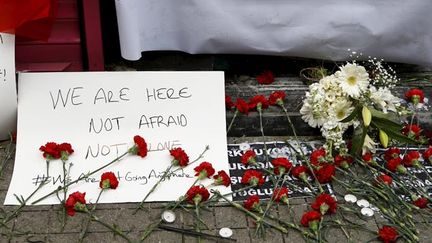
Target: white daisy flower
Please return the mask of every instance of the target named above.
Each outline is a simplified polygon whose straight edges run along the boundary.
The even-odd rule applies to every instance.
[[[351,114],[354,109],[354,107],[352,107],[352,103],[345,99],[341,98],[337,100],[336,100],[331,107],[330,116],[334,117],[339,121],[343,120],[344,119]]]
[[[349,63],[339,69],[341,70],[335,73],[338,78],[341,89],[350,96],[354,98],[360,97],[361,93],[366,90],[368,86],[370,81],[369,76],[366,70],[363,66],[359,66],[356,64]]]

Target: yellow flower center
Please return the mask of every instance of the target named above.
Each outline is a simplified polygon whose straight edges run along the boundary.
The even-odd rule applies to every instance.
[[[336,115],[338,119],[342,119],[345,118],[345,112],[343,110],[339,110],[341,111],[338,111]]]
[[[349,85],[353,86],[356,85],[357,81],[356,77],[354,76],[350,76],[347,80]]]

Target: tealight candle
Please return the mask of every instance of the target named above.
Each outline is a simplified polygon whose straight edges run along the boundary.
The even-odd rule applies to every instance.
[[[240,144],[239,145],[239,149],[243,151],[250,149],[250,145],[247,143],[242,143]]]
[[[161,216],[162,220],[167,223],[173,223],[175,221],[176,217],[174,212],[170,210],[167,210],[163,212]]]
[[[367,207],[365,207],[361,209],[361,212],[362,216],[368,217],[372,217],[374,215],[374,211],[371,209]]]
[[[363,199],[361,199],[357,201],[357,205],[362,208],[367,208],[371,205],[370,204],[367,200]]]
[[[233,231],[229,228],[225,227],[223,229],[222,227],[219,231],[219,235],[224,238],[229,238],[233,235]]]
[[[344,200],[349,203],[353,203],[357,202],[357,199],[355,195],[350,194],[346,194],[344,197]]]

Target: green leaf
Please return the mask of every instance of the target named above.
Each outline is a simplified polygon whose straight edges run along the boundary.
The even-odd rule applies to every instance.
[[[419,144],[419,142],[402,134],[401,132],[402,126],[394,122],[388,120],[378,119],[373,119],[372,122],[373,125],[387,133],[388,136],[398,141],[403,143],[414,144]]]
[[[355,118],[360,115],[361,109],[361,107],[360,106],[356,106],[356,107],[351,114],[339,122],[345,123],[349,122]]]
[[[367,133],[367,128],[366,128],[363,126],[359,126],[354,132],[353,138],[352,141],[352,145],[350,153],[354,157],[360,154],[361,151],[364,143],[365,137]]]
[[[381,111],[375,109],[371,107],[368,107],[371,112],[372,116],[375,117],[383,119],[392,120],[394,120],[396,118],[394,114],[392,113],[385,113]]]

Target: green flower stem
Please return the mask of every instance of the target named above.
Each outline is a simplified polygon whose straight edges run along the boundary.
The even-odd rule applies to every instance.
[[[286,234],[288,233],[287,229],[283,227],[280,225],[273,224],[273,223],[268,221],[249,211],[239,204],[231,201],[225,197],[218,191],[212,190],[212,193],[216,194],[218,196],[223,199],[227,202],[232,206],[233,206],[241,211],[245,213],[250,217],[254,218],[257,222],[261,222],[266,225],[279,231],[282,233]]]
[[[142,209],[142,206],[146,200],[150,195],[152,193],[153,193],[156,188],[166,177],[174,165],[172,160],[170,166],[166,169],[161,177],[153,186],[150,190],[145,196],[140,203],[133,213],[133,216],[138,210]]]
[[[199,233],[201,233],[200,226],[199,224],[201,220],[200,217],[199,204],[195,203],[195,213],[198,220],[198,221],[195,226],[196,227],[196,231]],[[202,237],[198,236],[198,242],[201,243],[201,238]]]
[[[266,142],[266,138],[264,132],[263,126],[262,111],[261,109],[257,109],[259,114],[260,129],[263,140],[264,149],[264,153],[262,154],[264,154],[265,162],[269,161],[268,160],[267,147]]]
[[[128,155],[129,152],[127,151],[121,155],[105,165],[93,171],[88,173],[84,176],[68,183],[62,187],[59,187],[51,192],[42,197],[31,203],[32,205],[36,204],[41,201],[57,193],[65,188],[82,180],[102,170],[116,162],[120,160],[127,155]]]
[[[18,208],[13,211],[10,215],[6,217],[2,220],[2,224],[6,224],[8,222],[13,218],[25,207],[27,203],[36,193],[38,191],[48,182],[49,176],[49,160],[46,160],[46,171],[47,175],[46,177],[39,185],[27,198],[23,200]]]
[[[88,228],[92,219],[93,218],[89,217],[84,226],[84,229],[80,232],[80,236],[79,241],[81,243],[83,242],[88,230]],[[100,198],[102,194],[106,189],[102,188],[99,193],[95,203],[94,202],[93,206],[90,211],[93,212],[95,211],[98,204]]]
[[[118,235],[119,236],[125,240],[130,243],[134,242],[128,238],[121,230],[116,227],[106,223],[102,221],[97,217],[92,214],[91,211],[87,211],[87,215],[88,213],[92,221],[94,221],[100,224],[113,232],[114,235]]]
[[[402,188],[405,192],[406,193],[411,194],[412,190],[413,189],[418,193],[429,200],[431,200],[431,198],[424,190],[420,190],[423,188],[417,187],[414,185],[410,185],[413,187],[410,189],[409,189],[402,183],[398,181],[400,180],[394,179],[393,181],[398,187]],[[391,175],[394,178],[400,178],[399,175],[389,170],[383,166],[379,164],[377,166],[387,174]],[[369,166],[362,164],[364,163],[359,163],[368,168],[369,168],[375,172],[380,174],[380,172],[378,170],[373,167],[367,167]],[[413,179],[417,180],[417,178],[415,177],[411,179]],[[410,176],[410,173],[406,173],[409,174]]]
[[[231,195],[232,195],[232,194],[241,192],[246,190],[249,189],[256,187],[257,186],[249,185],[248,186],[241,188],[237,190],[233,191],[229,193],[224,194],[222,195],[226,197]],[[206,201],[201,204],[208,204],[214,202],[216,202],[220,199],[218,198],[213,194],[209,199],[209,200]]]
[[[306,156],[301,148],[300,143],[300,142],[297,135],[296,130],[292,122],[287,110],[284,106],[283,104],[278,105],[282,108],[287,118],[288,122],[290,126],[296,141],[301,153],[302,157],[306,157]]]
[[[274,201],[274,197],[271,197],[269,202],[267,203],[266,208],[263,213],[262,216],[264,219]],[[283,175],[283,177],[284,177],[281,183],[281,186],[283,186],[286,180],[286,176],[285,178],[284,174],[281,174],[278,178],[274,186],[273,192],[274,194],[274,191],[277,187],[279,182]],[[279,195],[274,195],[277,196]]]
[[[12,139],[11,139],[4,149],[4,155],[2,159],[2,161],[0,167],[0,178],[3,174],[3,171],[6,164],[11,158],[12,160],[12,156],[14,152],[14,151],[12,143]]]
[[[230,123],[227,129],[227,135],[230,130],[234,122],[234,121],[236,118],[239,112],[237,108],[234,113],[233,118],[232,118]]]
[[[271,214],[267,214],[267,217],[272,220],[276,221],[278,223],[287,227],[291,229],[293,229],[297,231],[303,235],[309,238],[314,239],[315,239],[315,235],[310,233],[311,232],[303,230],[300,226],[299,226],[293,223],[286,222],[275,216]]]
[[[161,219],[158,220],[158,221],[152,224],[144,230],[139,242],[142,242],[164,221]],[[168,205],[163,209],[165,210],[169,209],[173,210],[177,208],[185,199],[186,198],[182,197],[180,199],[176,201],[174,205]]]

